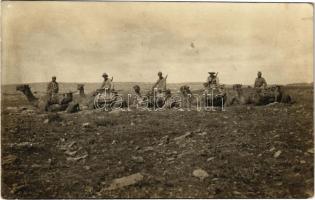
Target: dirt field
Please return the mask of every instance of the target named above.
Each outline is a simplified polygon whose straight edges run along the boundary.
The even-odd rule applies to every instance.
[[[39,113],[29,105],[25,97],[16,93],[13,86],[5,88],[2,103],[2,198],[9,198],[139,198],[257,198],[304,198],[313,196],[314,179],[313,102],[313,87],[292,87],[287,89],[297,103],[292,105],[252,106],[241,106],[227,107],[225,111],[212,111],[206,112],[169,110],[161,112],[137,111],[106,112],[98,111],[84,111],[72,114],[61,113],[55,114]]]

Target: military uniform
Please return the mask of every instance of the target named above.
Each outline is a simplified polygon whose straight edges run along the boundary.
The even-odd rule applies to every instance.
[[[214,88],[219,86],[219,81],[218,77],[213,77],[209,76],[207,79],[207,81],[209,88]]]
[[[112,89],[112,81],[109,79],[105,80],[104,80],[101,86],[101,89],[107,89],[105,88],[109,89],[110,92]]]
[[[59,91],[59,84],[56,82],[52,81],[48,84],[47,89],[47,93],[50,95],[57,94]]]
[[[52,81],[48,84],[47,89],[47,93],[49,96],[49,104],[58,104],[59,102],[59,98],[58,94],[59,90],[59,85],[56,81]]]
[[[262,77],[257,77],[255,81],[254,88],[258,88],[265,87],[263,88],[267,87],[267,84],[264,78]]]
[[[154,88],[157,88],[158,91],[162,91],[162,92],[166,91],[166,78],[163,77],[162,79],[159,78],[156,83],[155,82]]]

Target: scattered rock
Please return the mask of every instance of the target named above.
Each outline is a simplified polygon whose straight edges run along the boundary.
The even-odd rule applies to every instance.
[[[46,118],[43,123],[46,124],[50,123],[49,122],[48,118],[47,120]]]
[[[109,187],[104,190],[113,190],[121,188],[126,186],[133,185],[143,180],[144,177],[143,176],[141,173],[135,173],[137,174],[132,174],[132,175],[116,179],[114,179]]]
[[[169,162],[175,160],[175,158],[173,157],[169,157],[171,158],[167,158],[168,163]]]
[[[176,142],[180,142],[184,140],[186,138],[191,136],[192,135],[191,132],[186,132],[184,135],[177,137],[174,138],[175,143]]]
[[[198,134],[201,136],[203,136],[207,135],[207,132],[203,132]]]
[[[18,186],[17,184],[13,184],[13,186],[11,192],[12,193],[14,194],[20,191],[27,189],[27,186],[26,185],[22,185]]]
[[[216,157],[211,157],[207,159],[207,162],[211,161]]]
[[[114,145],[112,144],[116,144],[119,143],[115,140],[113,140],[111,144]]]
[[[11,149],[12,148],[23,149],[29,149],[35,147],[33,146],[38,146],[38,144],[34,144],[30,142],[23,142],[21,143],[16,143],[10,144]]]
[[[311,148],[306,151],[309,153],[314,154],[314,148]]]
[[[34,168],[41,168],[42,166],[38,164],[32,164],[31,167]]]
[[[90,166],[84,166],[83,168],[86,170],[90,170]]]
[[[274,185],[280,186],[284,184],[282,182],[278,182]]]
[[[9,165],[15,163],[17,161],[17,157],[13,155],[9,155],[3,158],[2,159],[2,165]]]
[[[305,164],[307,162],[303,160],[300,161],[301,164]]]
[[[283,151],[279,150],[276,152],[275,151],[274,158],[278,158],[282,152]]]
[[[149,146],[150,147],[146,147],[142,150],[145,152],[149,151],[153,151],[155,149],[153,147]]]
[[[243,194],[237,191],[233,191],[233,194],[236,195],[240,195]]]
[[[143,163],[144,161],[143,157],[139,156],[132,156],[132,160],[138,163]]]
[[[71,158],[73,157],[67,157],[67,161],[77,161],[85,158],[89,155],[84,155],[82,156],[77,157]]]
[[[82,125],[83,128],[87,128],[91,127],[90,123],[88,122],[84,123]]]
[[[76,151],[70,151],[68,150],[64,153],[69,156],[73,156],[78,152]]]
[[[121,112],[120,110],[115,110],[108,112],[108,113],[115,116],[119,116]]]
[[[272,102],[274,103],[270,103],[266,105],[266,107],[273,106],[278,104],[278,102]]]
[[[197,169],[193,171],[193,176],[194,176],[201,179],[202,180],[208,177],[209,177],[208,173],[205,171],[201,169]]]
[[[16,107],[7,107],[6,110],[12,112],[17,112],[18,110],[18,108]]]

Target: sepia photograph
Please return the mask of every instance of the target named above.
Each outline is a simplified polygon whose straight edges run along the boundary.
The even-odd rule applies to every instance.
[[[41,1],[1,1],[1,197],[5,199],[85,199],[138,198],[271,199],[314,198],[314,112],[313,51],[314,3],[255,2],[179,2]]]

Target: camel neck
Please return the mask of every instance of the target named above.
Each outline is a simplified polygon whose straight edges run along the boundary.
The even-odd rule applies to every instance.
[[[24,93],[29,101],[32,102],[36,100],[37,100],[37,99],[30,90],[25,90],[25,92]]]
[[[82,97],[84,97],[85,96],[84,89],[82,89],[79,91],[79,95]]]

